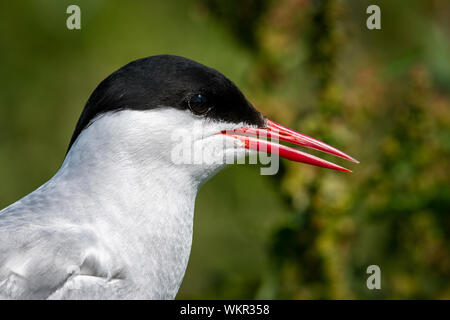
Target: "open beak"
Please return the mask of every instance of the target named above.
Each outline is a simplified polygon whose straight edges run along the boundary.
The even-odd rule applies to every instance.
[[[304,147],[314,149],[345,159],[359,164],[357,160],[339,150],[313,138],[285,127],[272,121],[267,119],[267,128],[256,128],[246,127],[235,129],[222,131],[221,134],[227,135],[242,141],[246,149],[267,152],[271,154],[277,154],[282,157],[292,161],[305,163],[321,167],[348,172],[352,171],[335,164],[296,149],[272,142],[280,140]]]

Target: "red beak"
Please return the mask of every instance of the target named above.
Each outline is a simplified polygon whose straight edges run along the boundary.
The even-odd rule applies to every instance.
[[[356,163],[360,163],[355,159],[339,150],[313,138],[285,127],[270,120],[267,120],[267,128],[256,128],[246,127],[230,130],[221,131],[221,133],[235,138],[244,142],[246,148],[250,150],[262,151],[278,155],[289,160],[341,171],[350,172],[352,171],[335,164],[293,148],[271,142],[267,139],[284,141],[292,143],[299,146],[315,149]]]

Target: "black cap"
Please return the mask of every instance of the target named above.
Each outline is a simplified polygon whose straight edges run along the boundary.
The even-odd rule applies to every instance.
[[[170,55],[158,55],[133,61],[113,73],[100,83],[90,97],[79,119],[69,145],[69,149],[83,130],[99,115],[109,112],[117,112],[123,110],[144,110],[167,107],[190,110],[199,116],[232,123],[238,123],[242,122],[260,127],[264,126],[264,117],[247,100],[237,86],[218,71],[186,58]]]

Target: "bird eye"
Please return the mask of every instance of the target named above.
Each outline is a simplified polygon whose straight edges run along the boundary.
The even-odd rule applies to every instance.
[[[194,114],[201,115],[206,113],[213,107],[208,103],[208,99],[204,96],[200,94],[197,94],[193,96],[188,100],[188,105],[190,109]]]

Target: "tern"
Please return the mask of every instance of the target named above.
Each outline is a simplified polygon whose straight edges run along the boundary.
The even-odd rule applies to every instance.
[[[262,149],[290,160],[342,171],[349,170],[294,148],[260,138],[262,135],[296,145],[316,149],[355,162],[354,158],[320,141],[280,125],[266,118],[256,110],[234,83],[216,70],[186,58],[170,55],[159,55],[136,60],[117,70],[102,81],[90,96],[78,121],[62,166],[51,179],[36,190],[0,212],[0,299],[174,299],[181,284],[188,262],[192,243],[194,206],[196,196],[203,183],[227,164],[222,161],[213,161],[202,163],[175,163],[172,156],[174,145],[171,137],[175,131],[182,130],[195,146],[193,151],[204,150],[207,146],[220,151],[209,155],[218,158],[232,152],[240,158]],[[203,128],[202,135],[191,129],[198,124]],[[223,148],[224,141],[233,141],[232,148]]]

